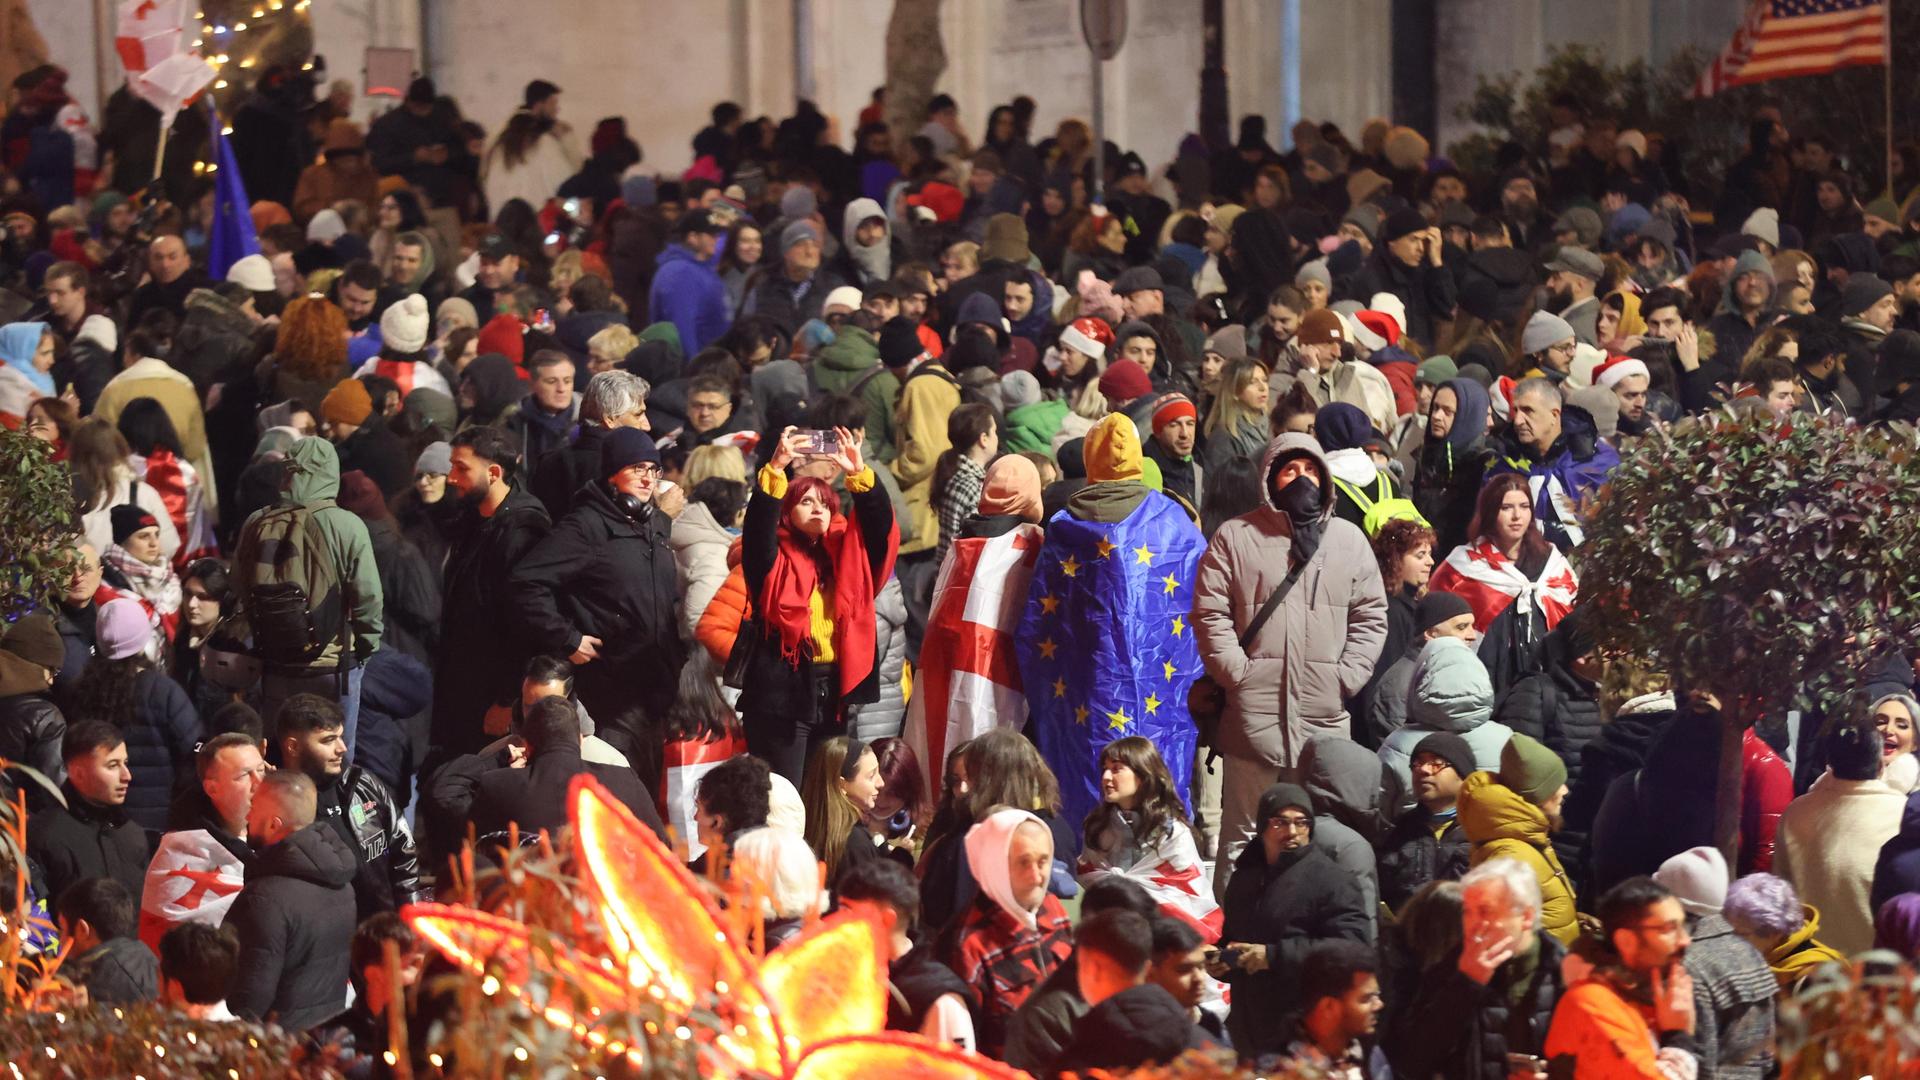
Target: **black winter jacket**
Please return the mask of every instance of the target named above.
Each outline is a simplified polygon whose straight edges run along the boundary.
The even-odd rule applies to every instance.
[[[259,851],[257,860],[247,868],[245,885],[226,916],[225,925],[235,928],[240,944],[238,973],[227,998],[230,1010],[243,1019],[275,1021],[288,1032],[300,1033],[341,1011],[345,1004],[351,942],[356,926],[352,884],[356,871],[356,856],[333,828],[308,826]]]
[[[401,534],[397,522],[391,517],[364,518],[376,568],[382,587],[384,620],[383,647],[388,644],[423,663],[431,663],[440,634],[442,606],[439,575],[416,546]]]
[[[402,806],[386,783],[356,764],[344,770],[331,798],[322,796],[320,815],[315,822],[329,825],[353,850],[358,862],[353,884],[357,910],[356,924],[377,913],[394,911],[401,905],[431,899],[431,893],[422,883],[417,849]]]
[[[770,730],[790,729],[794,718],[812,714],[813,663],[804,657],[796,666],[785,662],[778,636],[756,617],[749,626],[762,635],[752,653],[737,710],[750,730],[760,725],[778,725]],[[756,487],[747,505],[742,534],[741,566],[749,596],[763,597],[765,584],[780,556],[778,528],[782,502]],[[885,584],[882,574],[894,521],[892,502],[883,486],[877,483],[868,491],[853,494],[853,523],[860,528],[876,591]],[[867,678],[843,697],[843,704],[863,704],[879,700],[880,640],[876,636],[873,666]]]
[[[457,754],[475,751],[490,741],[481,724],[488,707],[517,699],[524,663],[531,649],[510,596],[509,577],[514,567],[547,534],[551,522],[538,501],[523,488],[515,487],[491,517],[483,518],[473,509],[462,509],[445,569],[440,650],[434,669],[434,695],[430,742]]]
[[[1417,805],[1397,819],[1391,829],[1378,844],[1377,866],[1381,901],[1396,913],[1424,884],[1438,880],[1458,880],[1468,870],[1471,847],[1456,818],[1450,821],[1436,839],[1433,828],[1434,818],[1423,806]]]
[[[118,937],[101,943],[83,953],[77,954],[62,966],[61,973],[86,989],[89,1003],[107,1005],[134,1005],[156,1001],[159,992],[158,959],[146,945],[135,937]]]
[[[336,446],[341,476],[352,471],[361,471],[378,486],[384,498],[392,498],[411,485],[413,463],[408,456],[405,445],[380,417],[372,416],[358,429]]]
[[[162,670],[151,667],[136,676],[134,684],[134,714],[130,717],[111,717],[126,737],[128,766],[133,776],[124,807],[131,818],[144,828],[157,831],[164,828],[176,781],[194,772],[194,755],[202,734],[202,724],[184,690]]]
[[[595,778],[657,835],[665,839],[665,830],[647,786],[630,767],[585,762],[576,746],[549,747],[532,756],[524,768],[503,767],[492,755],[471,754],[451,761],[435,775],[428,798],[438,826],[471,821],[480,837],[506,833],[510,824],[517,824],[521,835],[531,837],[541,829],[556,831],[568,824],[568,790],[573,776],[584,773]]]
[[[1227,979],[1233,991],[1229,1028],[1235,1046],[1244,1059],[1283,1051],[1290,1018],[1300,1005],[1298,979],[1304,957],[1316,943],[1336,937],[1363,943],[1369,941],[1372,913],[1364,910],[1359,884],[1317,845],[1282,854],[1276,863],[1268,864],[1262,842],[1253,842],[1240,854],[1228,884],[1220,943],[1260,943],[1267,947],[1267,969],[1257,973],[1231,972]]]
[[[1087,1075],[1093,1069],[1120,1070],[1165,1064],[1189,1049],[1202,1049],[1212,1044],[1193,1021],[1190,1012],[1159,985],[1150,983],[1119,991],[1090,1010],[1075,1023],[1071,1039],[1056,1062],[1057,1071]]]
[[[83,798],[70,782],[61,786],[68,805],[51,805],[30,815],[28,827],[28,857],[44,870],[50,916],[57,913],[54,906],[66,886],[87,878],[108,877],[120,882],[136,898],[143,894],[146,868],[154,850],[155,838],[128,817],[123,807],[102,807]]]
[[[1430,265],[1423,261],[1412,267],[1402,263],[1383,242],[1376,245],[1368,262],[1348,284],[1347,296],[1365,304],[1377,293],[1386,292],[1397,296],[1406,307],[1404,332],[1432,352],[1442,344],[1434,337],[1437,324],[1452,320],[1457,302],[1456,278],[1448,267]]]
[[[378,777],[403,805],[408,802],[414,775],[419,765],[411,739],[417,720],[431,706],[433,697],[433,679],[430,671],[420,661],[390,648],[383,639],[382,646],[368,661],[362,677],[359,721],[353,749],[354,764]]]
[[[1653,738],[1643,767],[1613,779],[1593,820],[1589,850],[1593,891],[1582,894],[1596,896],[1629,877],[1654,873],[1666,859],[1690,848],[1712,844],[1719,739],[1718,712],[1683,710]]]
[[[573,442],[548,452],[531,466],[531,491],[554,521],[563,518],[572,508],[575,496],[587,484],[602,477],[599,468],[602,445],[612,431],[597,422],[583,421]]]
[[[16,693],[0,699],[0,757],[35,769],[57,785],[66,779],[61,748],[67,725],[62,713],[45,693]]]
[[[1507,1080],[1507,1053],[1523,1053],[1541,1057],[1555,1005],[1566,988],[1560,970],[1567,949],[1549,933],[1535,929],[1538,962],[1525,975],[1525,990],[1519,990],[1514,980],[1523,975],[1513,959],[1496,969],[1492,981],[1483,987],[1459,971],[1460,948],[1456,947],[1422,975],[1412,1001],[1385,1046],[1396,1075],[1444,1078],[1448,1080]],[[1520,1001],[1518,1013],[1510,1003],[1516,993]]]

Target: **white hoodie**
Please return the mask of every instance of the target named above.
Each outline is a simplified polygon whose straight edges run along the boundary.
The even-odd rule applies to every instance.
[[[993,813],[985,820],[971,827],[964,838],[969,867],[982,892],[1029,930],[1037,928],[1037,914],[1021,906],[1013,895],[1008,857],[1014,832],[1022,824],[1030,821],[1046,829],[1043,820],[1028,811],[1009,808]]]

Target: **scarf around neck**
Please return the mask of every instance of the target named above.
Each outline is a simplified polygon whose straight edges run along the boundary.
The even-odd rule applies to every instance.
[[[892,534],[878,576],[874,573],[861,531],[853,518],[835,512],[826,533],[816,542],[791,529],[788,516],[802,493],[815,486],[826,488],[831,506],[838,501],[823,482],[793,481],[782,501],[778,531],[778,555],[763,587],[758,607],[770,632],[779,639],[783,661],[794,667],[811,652],[811,598],[816,589],[826,590],[833,615],[833,647],[839,670],[839,691],[843,697],[861,684],[874,670],[876,631],[875,620],[856,616],[873,611],[878,590],[875,584],[891,575],[897,544],[897,533]],[[829,581],[822,583],[822,559]]]

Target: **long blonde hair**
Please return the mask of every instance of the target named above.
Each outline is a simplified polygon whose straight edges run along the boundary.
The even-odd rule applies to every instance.
[[[802,799],[806,814],[804,836],[808,844],[826,867],[826,879],[832,882],[844,854],[852,829],[861,820],[861,813],[847,797],[836,782],[842,775],[852,740],[845,736],[837,736],[822,744],[809,763],[803,778]],[[862,753],[871,753],[862,745]]]
[[[704,480],[716,477],[745,484],[747,477],[746,463],[742,452],[736,447],[724,445],[707,445],[696,448],[688,457],[682,484],[689,493]]]
[[[1252,359],[1229,360],[1221,371],[1218,384],[1222,389],[1215,397],[1206,419],[1203,433],[1210,438],[1222,432],[1230,437],[1244,425],[1261,426],[1263,418],[1261,413],[1249,408],[1240,399],[1239,395],[1250,383],[1254,376],[1265,372],[1265,366]]]

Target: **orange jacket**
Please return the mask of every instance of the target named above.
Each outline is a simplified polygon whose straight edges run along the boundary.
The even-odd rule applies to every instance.
[[[711,655],[716,665],[724,669],[740,629],[750,614],[751,604],[741,567],[736,560],[725,581],[708,604],[695,629],[695,638]]]
[[[1671,1062],[1663,1059],[1649,1013],[1621,996],[1604,978],[1589,978],[1568,989],[1555,1009],[1543,1052],[1550,1064],[1570,1058],[1577,1066],[1579,1076],[1607,1080],[1643,1078],[1650,1080],[1672,1080]],[[1667,1057],[1677,1056],[1682,1051],[1665,1051]]]

